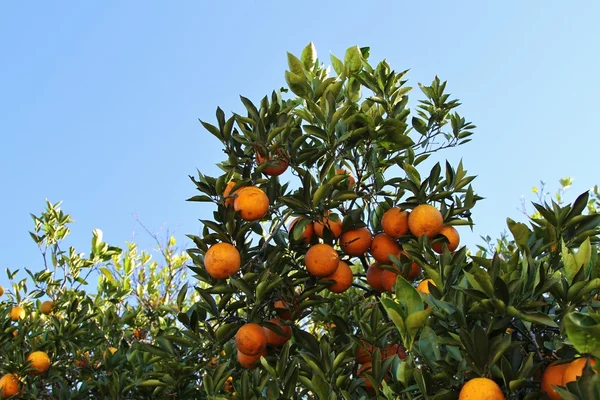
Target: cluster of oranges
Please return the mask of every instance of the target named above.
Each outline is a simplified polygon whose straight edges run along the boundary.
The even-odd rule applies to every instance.
[[[374,261],[369,267],[367,273],[367,282],[374,290],[391,292],[400,269],[392,263],[392,257],[408,256],[402,249],[399,240],[402,236],[411,234],[417,237],[424,235],[432,239],[441,234],[445,237],[450,251],[454,251],[459,245],[459,235],[454,227],[444,225],[442,213],[433,206],[424,204],[416,207],[411,212],[395,207],[385,212],[381,221],[382,231],[374,235],[366,226],[358,226],[343,232],[341,218],[329,210],[318,220],[314,221],[305,216],[297,216],[289,226],[290,235],[297,223],[304,220],[300,234],[296,235],[308,248],[304,257],[304,264],[309,275],[329,282],[327,289],[334,293],[342,293],[351,287],[354,279],[348,260],[354,257],[364,257],[370,255]],[[255,323],[247,323],[238,330],[235,339],[238,361],[244,368],[254,369],[260,357],[267,355],[267,346],[279,347],[291,338],[291,327],[280,321],[290,318],[292,313],[285,303],[280,300],[274,304],[279,317],[268,321],[280,328],[276,331]],[[232,180],[226,186],[223,193],[225,207],[233,206],[242,220],[255,221],[264,218],[268,213],[270,200],[263,190],[255,186],[244,186],[238,189],[236,181]],[[210,246],[204,257],[204,263],[207,273],[215,279],[225,279],[237,273],[241,266],[241,255],[233,244],[221,242]],[[288,160],[284,157],[269,158],[257,153],[256,160],[263,173],[268,176],[279,176],[288,169]],[[407,356],[400,345],[391,345],[381,351],[384,358],[390,357],[401,349],[401,358]],[[411,281],[421,275],[421,268],[414,261],[405,277]],[[335,173],[345,175],[349,190],[354,186],[355,180],[348,171],[339,168]],[[359,376],[369,371],[371,363],[365,357],[361,357]],[[424,293],[429,293],[429,280],[425,280],[416,289]],[[321,239],[332,238],[336,243],[330,244],[315,240],[315,236]],[[438,240],[433,247],[435,251],[442,253],[442,243]],[[372,345],[370,350],[364,350],[370,355],[373,350]]]
[[[578,377],[582,376],[584,368],[588,362],[588,358],[582,357],[583,358],[578,358],[569,363],[560,363],[556,362],[551,364],[545,369],[541,382],[541,391],[547,395],[550,400],[559,400],[563,398],[555,391],[553,386],[564,386],[570,382],[576,381]],[[591,358],[589,360],[591,366],[594,366],[596,363],[595,359]]]
[[[423,204],[416,207],[410,213],[397,207],[392,208],[384,213],[381,222],[383,232],[377,233],[374,237],[366,226],[342,232],[342,224],[338,217],[327,213],[323,219],[306,225],[301,235],[305,243],[311,243],[314,234],[321,238],[326,227],[334,239],[339,239],[339,246],[342,252],[350,257],[361,257],[369,253],[374,261],[369,267],[366,274],[367,282],[374,290],[391,292],[397,277],[401,272],[397,266],[393,265],[391,256],[399,258],[406,255],[397,239],[409,234],[419,237],[425,235],[432,240],[440,234],[446,239],[449,251],[456,251],[461,240],[457,231],[453,226],[444,225],[442,213],[431,205]],[[305,255],[305,265],[310,275],[336,282],[328,289],[335,292],[344,291],[352,285],[352,276],[347,264],[339,259],[338,252],[331,245],[319,243],[311,246]],[[416,262],[412,262],[409,270],[402,275],[407,279],[414,280],[421,275],[421,268]],[[443,241],[435,241],[432,247],[438,253],[443,252]],[[297,217],[290,226],[290,232],[294,225],[305,217]]]
[[[29,373],[32,375],[42,375],[49,369],[51,362],[48,354],[42,351],[34,351],[27,356],[26,361],[30,363],[30,368]],[[21,390],[21,381],[15,374],[7,373],[0,378],[0,398],[4,398],[18,394]],[[16,322],[26,317],[26,311],[24,307],[18,305],[11,308],[9,315],[11,320]],[[47,315],[51,313],[54,307],[54,303],[49,300],[42,303],[40,307],[40,313]],[[4,293],[4,289],[0,286],[0,296]],[[16,336],[17,332],[16,330],[12,332]]]
[[[292,334],[291,327],[283,323],[280,318],[273,318],[267,322],[276,326],[274,329],[254,323],[247,323],[240,328],[236,334],[235,338],[235,342],[237,350],[237,359],[241,366],[248,369],[252,369],[256,368],[259,358],[267,355],[267,346],[277,347],[281,347],[290,339]]]
[[[47,372],[50,367],[51,362],[49,356],[44,351],[34,351],[28,355],[27,360],[30,364],[30,369],[29,373],[32,375],[41,375]],[[0,378],[0,398],[6,398],[18,394],[21,390],[21,382],[15,374],[7,373]]]

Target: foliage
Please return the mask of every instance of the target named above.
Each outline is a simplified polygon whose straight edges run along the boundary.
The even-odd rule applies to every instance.
[[[402,267],[416,261],[436,284],[426,296],[416,292],[414,284],[399,276],[393,295],[380,295],[366,286],[364,276],[370,257],[345,258],[356,274],[353,288],[338,296],[327,292],[327,281],[309,276],[302,265],[307,246],[298,241],[306,224],[286,230],[286,222],[293,216],[303,216],[308,223],[321,220],[331,210],[341,217],[344,231],[364,225],[379,233],[382,213],[395,205],[409,210],[422,203],[433,204],[442,212],[446,225],[471,225],[471,210],[480,197],[475,194],[462,163],[455,167],[436,163],[425,177],[416,169],[435,152],[469,142],[474,127],[455,111],[460,103],[446,93],[446,83],[436,77],[430,85],[419,85],[424,97],[412,112],[408,107],[407,71],[394,72],[384,60],[375,66],[368,63],[369,48],[348,48],[343,61],[331,55],[335,77],[317,59],[313,45],[308,45],[300,59],[289,53],[286,80],[293,96],[286,98],[287,88],[275,92],[256,105],[242,96],[247,113],[227,117],[217,108],[217,126],[201,121],[204,127],[223,143],[228,159],[219,165],[224,172],[220,177],[191,177],[201,194],[188,200],[215,203],[213,220],[205,220],[202,236],[190,236],[197,247],[189,250],[197,280],[212,286],[206,289],[196,288],[202,298],[194,307],[207,312],[210,318],[201,323],[212,339],[230,355],[228,368],[204,382],[208,396],[223,390],[219,380],[231,373],[236,391],[243,398],[369,398],[364,379],[373,383],[379,398],[457,398],[464,381],[476,376],[492,377],[500,384],[509,398],[536,398],[539,388],[536,377],[552,358],[572,359],[578,351],[596,354],[597,343],[584,347],[568,324],[578,324],[595,333],[595,296],[600,286],[597,250],[599,216],[593,212],[584,214],[589,194],[583,193],[573,205],[533,204],[539,214],[530,220],[531,226],[507,220],[513,240],[500,255],[468,255],[465,247],[438,255],[432,251],[430,238],[405,236],[398,239],[409,257],[391,258],[392,263]],[[250,372],[235,366],[230,341],[239,326],[246,322],[262,323],[276,314],[272,304],[278,299],[297,304],[292,341],[281,350],[272,350],[261,362],[262,368]],[[270,213],[261,221],[243,221],[232,207],[226,207],[222,192],[231,179],[239,186],[252,185],[262,188],[271,200]],[[214,281],[204,270],[202,256],[211,245],[222,241],[234,244],[242,255],[242,272],[225,281]],[[359,377],[354,356],[362,339],[380,346],[401,342],[409,354],[405,360],[394,357],[383,360],[379,351],[374,352],[372,374]],[[256,153],[289,162],[292,181],[262,174],[267,163],[255,163]],[[356,175],[356,184],[350,189],[340,167]],[[335,237],[327,229],[322,242],[336,244]],[[391,380],[381,382],[389,369]]]
[[[398,273],[391,291],[382,293],[371,286],[366,274],[373,258],[367,253],[355,257],[343,253],[334,225],[339,222],[344,233],[366,226],[374,235],[382,232],[382,215],[394,206],[409,211],[425,203],[440,211],[444,224],[459,228],[473,224],[472,209],[480,199],[464,166],[433,159],[445,149],[470,142],[475,126],[458,113],[459,101],[447,94],[447,83],[435,77],[430,85],[419,84],[422,98],[410,109],[407,71],[395,72],[385,60],[373,65],[369,62],[369,48],[350,47],[342,60],[331,54],[332,71],[320,62],[312,43],[297,57],[288,53],[287,85],[256,103],[241,96],[244,112],[228,116],[217,107],[215,124],[199,121],[222,144],[226,155],[220,176],[190,176],[198,192],[188,201],[213,203],[212,219],[203,219],[201,235],[189,235],[195,246],[179,254],[172,239],[164,245],[157,241],[162,260],[158,263],[129,243],[125,252],[104,242],[100,230],[94,230],[89,256],[62,247],[72,219],[49,201],[45,212],[34,218],[32,237],[41,249],[45,267],[39,272],[27,271],[29,279],[16,280],[17,271],[7,271],[14,282],[1,306],[0,356],[2,373],[16,373],[24,384],[20,398],[49,398],[322,399],[457,399],[465,382],[479,376],[493,379],[509,399],[540,399],[540,377],[545,367],[555,360],[569,361],[580,355],[600,357],[598,298],[600,284],[598,190],[580,195],[573,203],[541,197],[526,224],[507,219],[508,232],[494,244],[491,238],[473,254],[464,246],[450,252],[444,236],[417,237],[409,232],[391,240],[403,249],[380,266],[385,273]],[[257,323],[276,333],[285,333],[273,318],[279,315],[282,326],[291,328],[291,339],[280,347],[270,345],[253,370],[238,364],[234,336],[244,323]],[[353,272],[352,286],[341,294],[328,290],[332,279],[310,276],[305,266],[306,252],[317,243],[329,244]],[[214,279],[205,268],[205,254],[216,243],[230,243],[240,255],[241,267],[226,279]],[[267,214],[255,221],[240,212],[239,189],[245,186],[259,187],[270,199]],[[564,399],[600,399],[598,374],[586,367],[582,378],[558,390]],[[47,352],[52,362],[49,372],[39,376],[28,375],[27,355],[36,349]],[[28,310],[24,319],[10,321],[10,309],[17,303]],[[304,240],[302,233],[324,221],[323,233]],[[53,299],[54,311],[47,316],[40,312],[41,299]],[[431,279],[427,293],[415,289],[422,279]],[[90,293],[88,281],[98,277],[96,294]],[[415,265],[420,271],[417,280],[407,279]],[[194,275],[193,288],[188,284],[186,265]],[[215,268],[233,257],[215,258]],[[438,243],[444,244],[439,254],[431,246]],[[296,217],[302,218],[291,227],[289,223]]]

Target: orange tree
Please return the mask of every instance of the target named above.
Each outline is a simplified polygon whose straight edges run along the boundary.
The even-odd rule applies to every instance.
[[[472,224],[471,210],[479,199],[462,164],[434,162],[423,175],[424,161],[446,148],[468,143],[475,127],[456,112],[459,102],[446,93],[446,83],[436,77],[430,85],[419,85],[423,97],[410,110],[406,71],[396,72],[384,61],[371,66],[368,48],[349,47],[343,61],[331,55],[334,77],[317,58],[312,43],[304,49],[300,58],[288,53],[287,86],[255,103],[241,96],[245,113],[227,116],[217,107],[216,124],[200,123],[223,144],[226,159],[218,165],[224,174],[212,178],[201,173],[191,178],[200,193],[188,200],[214,203],[213,219],[202,220],[202,235],[190,235],[196,246],[189,250],[197,280],[208,287],[195,287],[200,298],[181,319],[187,330],[208,339],[212,354],[223,354],[215,371],[201,372],[202,390],[209,398],[226,398],[233,393],[242,399],[277,398],[490,399],[555,397],[587,399],[600,398],[598,378],[585,363],[600,355],[597,293],[600,283],[597,248],[599,215],[585,212],[588,195],[583,193],[572,205],[536,204],[539,216],[526,224],[507,221],[514,240],[504,253],[471,255],[460,243],[459,226]],[[581,379],[562,380],[563,374],[542,388],[542,374],[551,362],[565,363],[579,357]]]
[[[135,243],[129,243],[125,251],[104,242],[100,230],[94,230],[89,255],[80,252],[65,243],[70,232],[71,216],[60,209],[60,205],[47,202],[45,211],[38,215],[33,215],[34,229],[30,234],[42,253],[42,268],[6,271],[12,286],[0,289],[0,398],[47,399],[84,399],[155,398],[157,389],[172,396],[193,398],[198,390],[188,383],[185,372],[192,367],[172,358],[156,357],[156,353],[176,356],[170,340],[184,340],[176,318],[179,309],[187,307],[197,299],[192,295],[178,296],[185,287],[187,254],[176,249],[174,239],[170,238],[165,245],[158,243],[162,261],[155,261],[147,251],[139,252]],[[194,368],[212,361],[196,356],[193,360]],[[154,379],[158,373],[162,381]]]

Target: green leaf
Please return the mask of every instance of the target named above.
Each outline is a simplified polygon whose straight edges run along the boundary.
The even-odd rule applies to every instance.
[[[575,256],[575,260],[578,266],[583,266],[583,267],[587,266],[591,258],[591,246],[590,239],[588,236],[585,241],[581,244]]]
[[[311,69],[314,65],[316,61],[317,57],[317,52],[315,47],[313,43],[311,41],[303,50],[301,55],[301,59],[306,69]]]
[[[385,297],[380,300],[386,311],[388,315],[402,336],[404,336],[406,332],[406,327],[404,321],[402,317],[403,312],[399,304],[395,303],[392,299]]]
[[[344,73],[344,66],[343,62],[334,55],[330,53],[330,57],[332,64],[334,70],[338,76],[342,76]]]
[[[291,72],[299,76],[304,76],[304,65],[302,61],[292,54],[288,52],[287,53],[288,65]]]
[[[529,239],[530,233],[531,233],[529,229],[526,225],[522,223],[518,223],[507,217],[507,224],[517,244],[521,246],[526,246]]]
[[[347,49],[345,54],[344,63],[349,72],[353,73],[357,72],[361,69],[362,65],[362,55],[359,46],[354,46]]]
[[[286,82],[293,93],[300,97],[306,96],[308,92],[308,85],[304,77],[298,75],[293,73],[294,72],[285,71],[285,76]]]
[[[596,313],[590,313],[574,312],[566,315],[564,321],[566,332],[569,339],[578,352],[585,354],[591,354],[598,358],[600,355],[600,314]]]
[[[406,328],[409,335],[414,339],[419,331],[425,324],[429,316],[433,311],[432,307],[424,310],[414,312],[409,315],[406,320]]]
[[[112,273],[109,269],[105,267],[101,267],[100,270],[102,273],[110,283],[115,283],[115,279]]]
[[[412,285],[411,283],[406,280],[402,275],[398,275],[395,286],[396,294],[396,298],[399,302],[402,307],[406,310],[405,316],[413,313],[421,311],[424,309],[424,305],[422,299],[420,295]]]
[[[419,133],[423,135],[427,134],[427,124],[423,120],[413,116],[412,121],[412,125],[415,130]]]
[[[582,266],[582,265],[577,262],[576,256],[572,254],[567,246],[566,246],[564,239],[561,243],[562,250],[561,253],[561,257],[563,262],[564,268],[564,272],[568,282],[572,282],[573,278],[577,275]]]

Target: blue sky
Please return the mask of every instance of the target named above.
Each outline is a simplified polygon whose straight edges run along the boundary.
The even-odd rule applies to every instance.
[[[385,57],[396,71],[409,68],[411,84],[429,83],[436,74],[449,81],[448,89],[463,102],[460,112],[479,127],[472,143],[438,155],[456,164],[461,158],[469,172],[478,176],[473,185],[477,193],[487,198],[474,208],[475,232],[461,229],[464,244],[479,243],[478,235],[497,236],[504,228],[507,215],[520,220],[520,198],[534,199],[530,189],[544,179],[553,191],[559,178],[567,175],[576,178],[568,199],[600,182],[593,165],[597,158],[597,127],[600,57],[598,50],[600,3],[545,1],[372,2],[330,1],[278,2],[274,1],[216,2],[181,1],[170,4],[154,1],[61,3],[1,2],[0,9],[0,208],[4,225],[0,232],[0,268],[41,268],[41,257],[27,232],[33,228],[29,214],[42,212],[45,197],[54,202],[64,200],[63,208],[76,219],[69,243],[88,253],[92,228],[102,228],[106,242],[120,247],[133,238],[143,247],[150,248],[154,243],[133,218],[134,214],[161,237],[170,232],[186,247],[185,233],[198,233],[201,224],[196,219],[210,217],[210,207],[183,201],[196,193],[187,176],[199,169],[210,176],[220,174],[214,165],[224,158],[217,141],[198,124],[197,117],[212,122],[217,105],[227,111],[240,111],[239,94],[257,100],[284,84],[287,50],[298,55],[308,42],[314,41],[321,60],[329,61],[328,52],[341,56],[350,45],[371,46],[373,63]],[[2,271],[0,284],[8,284]]]

